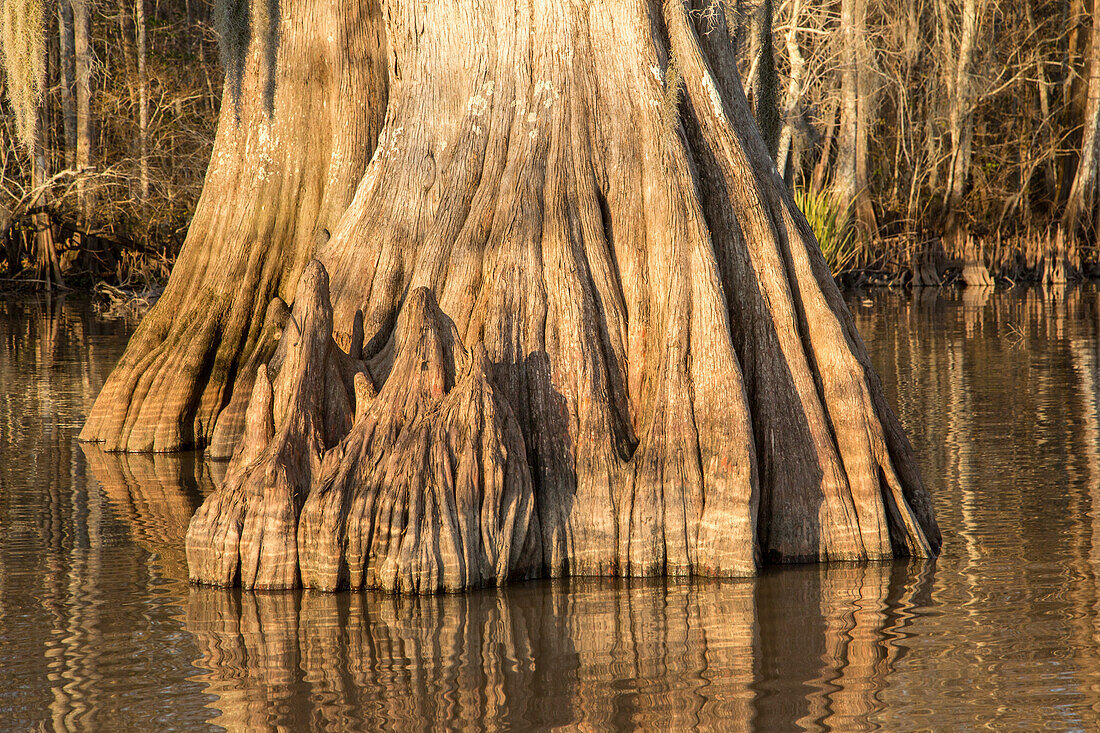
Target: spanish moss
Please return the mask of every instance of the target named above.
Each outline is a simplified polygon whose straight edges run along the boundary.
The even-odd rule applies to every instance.
[[[280,37],[280,0],[258,0],[256,18],[252,18],[252,10],[250,0],[218,0],[215,10],[215,21],[220,40],[221,57],[235,109],[239,112],[245,66],[253,34],[253,21],[255,21],[262,62],[261,74],[264,111],[269,115],[273,112],[275,89],[275,73]]]
[[[674,55],[670,54],[669,60],[664,76],[664,94],[661,101],[660,113],[661,121],[661,127],[666,137],[674,135],[680,123],[680,114],[683,88],[680,70]]]
[[[236,110],[239,114],[246,59],[251,39],[251,12],[249,0],[218,0],[215,9],[215,25],[220,41],[220,53],[230,93]]]
[[[28,151],[33,149],[37,138],[37,114],[45,83],[45,42],[44,9],[42,0],[4,0],[2,11],[2,31],[3,59],[7,82],[9,99],[15,114],[18,136]]]
[[[264,107],[269,116],[273,114],[275,89],[276,67],[280,37],[280,0],[264,0],[260,4],[260,15],[257,19],[258,29],[262,44],[263,76],[263,97]]]

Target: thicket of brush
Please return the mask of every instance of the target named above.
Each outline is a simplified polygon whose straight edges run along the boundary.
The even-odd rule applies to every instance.
[[[205,175],[221,96],[222,78],[211,3],[206,0],[174,0],[140,5],[128,0],[112,3],[91,3],[68,0],[3,0],[4,105],[0,120],[0,288],[35,287],[89,287],[97,280],[142,287],[165,278],[182,242]],[[86,88],[82,88],[80,46],[80,13],[72,10],[79,3],[87,19]],[[29,86],[34,72],[22,70],[37,59],[41,66],[41,91]],[[38,39],[25,34],[37,13],[44,31]],[[87,120],[79,101],[82,95],[87,99]]]
[[[971,263],[1012,279],[1087,275],[1097,262],[1100,101],[1100,0],[824,0],[714,0],[707,12],[724,12],[737,24],[744,85],[781,172],[795,191],[836,273],[873,272],[898,280],[941,282]],[[5,103],[0,122],[0,288],[17,281],[34,285],[153,276],[174,259],[201,188],[221,97],[224,64],[234,85],[250,35],[272,56],[278,47],[277,1],[181,0],[90,2],[86,0],[2,0]],[[675,90],[665,106],[676,109]],[[81,55],[82,32],[89,51]]]
[[[849,211],[856,252],[839,263],[845,268],[916,275],[923,268],[950,277],[970,261],[1010,278],[1087,274],[1097,264],[1096,236],[1100,221],[1096,182],[1100,168],[1100,3],[1095,0],[1023,0],[1015,4],[986,0],[839,0],[832,2],[752,0],[738,3],[747,21],[743,68],[765,69],[768,63],[755,57],[773,47],[777,106],[782,118],[774,149],[782,173],[795,190],[815,192],[804,200],[812,217],[823,203],[817,192],[828,192],[839,212]],[[773,45],[753,41],[752,36],[774,9]],[[749,89],[765,87],[767,75],[758,71]]]

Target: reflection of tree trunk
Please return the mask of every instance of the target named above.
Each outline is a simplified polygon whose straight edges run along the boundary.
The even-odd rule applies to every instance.
[[[761,575],[755,582],[755,604],[758,623],[756,657],[755,688],[761,691],[752,701],[754,723],[760,731],[787,731],[799,729],[799,722],[809,715],[811,703],[806,691],[818,674],[818,663],[825,651],[824,626],[820,611],[820,569],[815,567],[796,567]]]
[[[726,720],[729,731],[750,730],[756,622],[751,584],[666,585],[643,582],[575,583],[576,591],[562,597],[570,623],[569,632],[581,663],[574,683],[578,718],[596,725],[608,720],[637,730],[691,730],[712,719]],[[629,688],[612,685],[608,674],[635,681]],[[723,690],[719,700],[707,694],[707,688]],[[680,681],[670,688],[668,680]]]
[[[985,310],[992,296],[993,292],[991,287],[968,287],[963,290],[962,299],[966,338],[980,337]]]
[[[759,626],[753,724],[757,730],[827,730],[848,731],[877,729],[871,715],[883,712],[882,696],[895,665],[905,650],[892,642],[902,637],[913,616],[905,611],[915,606],[927,604],[934,577],[934,563],[912,562],[907,564],[875,563],[791,569],[765,575],[756,580],[756,614]]]
[[[983,553],[979,542],[978,497],[973,486],[975,468],[973,464],[974,436],[971,424],[973,414],[969,387],[967,383],[966,352],[962,343],[956,337],[948,341],[948,365],[947,386],[949,395],[946,413],[948,426],[947,435],[947,444],[949,459],[948,467],[952,474],[950,484],[958,487],[961,496],[955,504],[960,508],[962,521],[960,531],[967,561],[961,571],[969,582],[971,594],[976,594],[980,584],[975,568],[980,563]]]
[[[299,731],[309,724],[296,716],[306,714],[325,720],[327,730],[362,730],[521,729],[531,719],[562,726],[572,720],[571,702],[577,657],[545,593],[511,591],[507,599],[496,593],[410,598],[365,594],[343,595],[255,594],[206,589],[192,589],[186,627],[195,637],[204,658],[198,664],[210,670],[203,678],[221,716],[213,721],[231,731],[283,728]],[[533,701],[546,698],[555,704],[532,711]],[[307,693],[314,709],[290,698]]]
[[[1081,647],[1087,649],[1094,646],[1100,639],[1100,534],[1100,395],[1100,384],[1097,379],[1100,374],[1100,323],[1095,311],[1084,322],[1090,326],[1081,337],[1072,339],[1070,344],[1072,363],[1079,385],[1075,391],[1080,397],[1083,428],[1081,442],[1083,448],[1081,457],[1085,475],[1084,490],[1088,497],[1087,506],[1071,497],[1070,508],[1074,517],[1088,518],[1083,532],[1077,533],[1074,556],[1076,561],[1078,577],[1091,579],[1091,583],[1081,583],[1084,591],[1071,597],[1079,607],[1091,609],[1091,617],[1081,615],[1076,626],[1082,637]],[[1095,669],[1095,658],[1090,654],[1080,661],[1083,667],[1091,671]],[[1100,712],[1100,703],[1094,703],[1093,712]],[[1091,298],[1094,309],[1098,300],[1094,294]]]
[[[723,721],[723,730],[750,730],[754,651],[753,584],[676,584],[575,580],[565,584],[542,583],[499,591],[425,597],[404,597],[373,594],[264,594],[193,588],[185,624],[198,643],[207,691],[219,698],[211,705],[222,713],[214,722],[232,731],[306,727],[296,716],[306,710],[328,730],[397,730],[573,728],[696,729],[710,721]]]
[[[822,666],[815,684],[823,692],[811,698],[811,717],[826,730],[847,731],[871,730],[875,727],[869,716],[881,707],[879,697],[886,684],[891,662],[886,646],[888,618],[886,614],[886,602],[894,565],[885,563],[874,563],[864,565],[823,568],[820,600],[825,629],[825,651],[821,658]]]
[[[1089,523],[1090,527],[1088,557],[1092,582],[1092,596],[1091,601],[1092,617],[1091,632],[1087,638],[1095,645],[1100,641],[1100,382],[1100,316],[1095,309],[1089,321],[1092,327],[1087,335],[1087,346],[1081,345],[1083,367],[1088,374],[1081,393],[1085,396],[1086,448],[1085,453],[1088,477],[1087,488],[1090,499]],[[1090,670],[1095,670],[1095,658],[1091,654],[1087,661]],[[1092,706],[1095,712],[1100,712],[1100,700]],[[1100,24],[1100,15],[1094,15],[1094,23]],[[1099,298],[1092,296],[1094,309]],[[1099,221],[1096,231],[1100,231]]]
[[[213,490],[213,483],[203,461],[193,454],[151,455],[108,454],[96,445],[83,445],[83,450],[89,468],[105,492],[115,514],[129,525],[135,542],[156,555],[166,577],[185,582],[188,577],[184,546],[188,523],[204,497]]]
[[[95,486],[72,481],[69,471],[72,456],[59,447],[58,452],[44,451],[63,460],[64,470],[51,471],[48,485],[73,488],[62,511],[70,523],[71,545],[66,546],[63,560],[59,626],[47,654],[51,659],[51,674],[66,682],[58,686],[64,692],[51,699],[50,710],[56,730],[97,730],[97,718],[103,698],[103,682],[107,665],[100,651],[103,615],[106,608],[103,559],[103,520],[102,495]]]
[[[15,554],[5,555],[0,566],[0,597],[20,614],[16,626],[6,625],[5,630],[19,629],[13,648],[30,652],[15,671],[22,689],[4,688],[5,695],[16,694],[15,705],[36,699],[24,712],[43,719],[42,728],[57,731],[127,729],[103,711],[117,712],[118,699],[110,697],[119,660],[105,650],[138,627],[133,620],[149,622],[144,603],[120,609],[114,602],[121,597],[119,581],[142,583],[139,554],[112,542],[110,514],[93,482],[86,481],[83,461],[73,451],[73,420],[84,411],[80,380],[101,381],[122,345],[99,327],[93,339],[106,354],[104,360],[83,361],[88,326],[95,322],[88,310],[55,297],[46,299],[0,299],[0,380],[5,394],[0,400],[0,521],[5,551],[20,531],[28,532]],[[5,710],[3,727],[19,726]]]

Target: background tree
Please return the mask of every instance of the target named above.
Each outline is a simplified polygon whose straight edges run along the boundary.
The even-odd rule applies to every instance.
[[[975,257],[998,271],[1017,277],[1041,277],[1057,246],[1054,231],[1063,215],[1078,159],[1088,159],[1083,131],[1088,128],[1087,81],[1096,65],[1089,59],[1088,44],[1096,24],[1090,3],[1037,0],[1015,5],[960,1],[868,0],[861,11],[848,14],[844,3],[777,4],[777,30],[797,36],[796,54],[777,44],[777,67],[781,79],[792,80],[803,90],[792,125],[792,148],[802,160],[786,173],[794,187],[815,190],[829,180],[847,181],[850,169],[837,128],[836,110],[844,107],[844,73],[856,72],[871,80],[877,102],[867,125],[866,190],[876,225],[863,236],[855,267],[904,271],[931,246],[939,251],[938,264],[959,267]],[[1094,201],[1085,202],[1075,245],[1067,246],[1065,257],[1072,270],[1087,270],[1095,262]],[[853,66],[847,62],[860,57],[844,50],[845,24],[864,24],[867,55]],[[958,236],[957,227],[974,237]]]
[[[1081,151],[1070,186],[1065,209],[1060,224],[1060,237],[1076,240],[1081,228],[1091,228],[1094,234],[1100,227],[1100,209],[1097,205],[1097,179],[1100,166],[1100,21],[1100,2],[1092,0],[1092,29],[1089,35],[1087,97],[1082,116]]]
[[[1094,75],[1094,3],[1090,0],[1032,0],[1012,5],[945,0],[828,0],[732,0],[709,4],[704,13],[725,15],[738,45],[738,62],[751,107],[787,180],[807,202],[823,189],[834,192],[836,218],[860,222],[845,267],[866,273],[915,274],[920,282],[935,282],[971,261],[1018,280],[1085,273],[1097,264],[1095,237],[1096,202],[1086,183],[1096,166],[1085,149],[1097,115],[1089,115],[1089,78]],[[18,147],[15,112],[5,112],[0,127],[3,162],[4,205],[11,213],[5,245],[15,263],[0,276],[45,279],[46,231],[57,246],[59,269],[70,284],[90,275],[120,279],[163,271],[177,253],[201,186],[220,100],[220,79],[210,7],[205,0],[168,0],[140,7],[130,0],[88,5],[90,47],[96,71],[90,76],[91,170],[53,180],[36,207],[17,203],[27,191],[76,166],[77,131],[76,44],[72,1],[5,0],[11,18],[23,7],[43,8],[45,73],[39,126],[45,167],[37,175],[26,150]],[[27,99],[21,73],[13,68],[7,96],[14,102]],[[146,54],[140,52],[140,10],[146,10]],[[82,191],[91,194],[94,206],[79,206]]]

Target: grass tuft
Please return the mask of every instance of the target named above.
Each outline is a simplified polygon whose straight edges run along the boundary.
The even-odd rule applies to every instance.
[[[859,249],[853,229],[850,225],[849,210],[837,204],[833,198],[824,191],[814,193],[805,189],[795,189],[794,198],[799,208],[805,216],[818,242],[827,264],[834,275],[843,272],[853,264]]]

